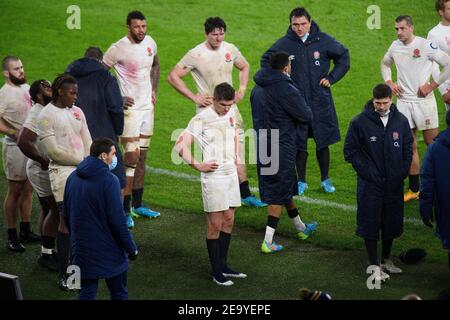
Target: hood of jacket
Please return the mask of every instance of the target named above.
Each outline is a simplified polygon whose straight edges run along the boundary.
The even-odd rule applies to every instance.
[[[109,171],[109,169],[107,165],[101,160],[95,157],[89,156],[88,156],[79,164],[76,170],[76,175],[83,179],[87,179],[94,176],[100,174],[105,172],[103,171]]]
[[[286,81],[292,83],[293,83],[289,76],[288,76],[281,72],[270,68],[264,68],[260,70],[255,74],[254,79],[255,83],[260,86],[263,87],[269,86],[279,82]]]
[[[372,99],[368,101],[364,107],[364,115],[366,116],[373,121],[377,123],[382,123],[379,121],[380,117],[379,115],[375,110],[375,108],[373,103],[373,99]],[[389,114],[389,119],[393,116],[398,112],[396,105],[392,103]]]
[[[92,73],[96,72],[100,70],[105,70],[103,65],[102,64],[102,63],[95,59],[91,58],[82,58],[80,59],[75,61],[68,66],[66,72],[70,73],[72,76],[77,77],[84,77]]]

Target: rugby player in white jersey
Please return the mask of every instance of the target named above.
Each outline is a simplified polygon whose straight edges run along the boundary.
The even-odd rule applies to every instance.
[[[226,82],[232,85],[232,72],[234,67],[239,70],[239,77],[240,87],[236,94],[234,107],[238,117],[239,140],[240,146],[239,150],[242,163],[237,165],[238,174],[240,185],[240,192],[242,201],[245,205],[257,207],[268,206],[253,196],[250,191],[246,173],[245,158],[245,147],[244,126],[243,121],[236,104],[240,102],[244,97],[249,78],[249,73],[250,67],[244,56],[240,52],[237,47],[230,43],[224,41],[224,37],[226,32],[226,24],[220,17],[209,17],[204,24],[206,40],[189,51],[173,69],[169,74],[168,81],[176,90],[196,104],[197,109],[197,113],[212,105],[214,88],[221,83]],[[195,94],[190,90],[182,79],[189,74],[190,72],[196,84],[197,94]]]
[[[245,274],[231,270],[227,263],[228,252],[234,221],[235,208],[241,206],[239,187],[236,164],[239,160],[237,149],[238,143],[237,122],[239,118],[235,108],[233,108],[235,96],[235,92],[231,85],[225,82],[217,86],[213,91],[212,106],[203,110],[191,119],[188,126],[178,138],[174,149],[190,166],[201,172],[202,195],[207,227],[206,240],[208,252],[213,274],[213,281],[219,285],[228,286],[233,285],[232,281],[226,277],[245,278]],[[204,161],[200,162],[192,156],[190,148],[194,141],[198,142],[202,150]]]
[[[147,24],[145,16],[139,10],[128,13],[127,22],[128,34],[110,47],[103,57],[103,62],[107,68],[114,68],[116,73],[122,95],[126,100],[124,114],[124,129],[121,138],[121,142],[124,148],[124,161],[126,168],[127,184],[124,190],[124,210],[128,215],[128,222],[130,226],[131,214],[136,217],[140,216],[154,218],[159,217],[160,213],[146,207],[141,203],[144,191],[144,181],[146,170],[146,158],[153,132],[154,124],[154,115],[160,72],[160,67],[156,42],[147,34]]]
[[[49,175],[52,192],[58,207],[60,215],[56,244],[58,252],[59,285],[61,289],[68,289],[66,282],[67,276],[66,272],[69,261],[70,243],[69,231],[65,222],[64,217],[63,205],[65,184],[69,175],[75,170],[77,166],[90,152],[90,146],[92,142],[83,111],[74,105],[77,98],[78,87],[75,78],[68,74],[64,74],[57,77],[54,81],[52,87],[52,101],[42,109],[38,116],[37,123],[37,134],[39,138],[39,143],[43,146],[43,150],[47,155],[49,159]]]
[[[436,10],[439,15],[441,19],[440,23],[433,28],[428,34],[428,39],[437,44],[440,49],[449,55],[450,55],[450,0],[436,0]],[[446,106],[447,111],[450,107],[450,79],[449,79],[438,87]],[[437,79],[439,76],[439,66],[435,63],[435,69],[433,72],[433,78]]]
[[[6,135],[3,145],[2,153],[3,165],[7,181],[7,192],[4,203],[4,211],[8,236],[8,240],[6,245],[9,250],[16,252],[23,252],[25,249],[24,242],[39,242],[40,238],[31,231],[30,224],[32,204],[32,187],[26,175],[26,166],[27,160],[26,156],[22,153],[17,145],[17,136],[24,122],[31,107],[31,99],[29,93],[29,86],[26,82],[25,74],[22,62],[18,57],[12,56],[6,56],[2,62],[2,67],[5,83],[0,90],[0,133]],[[16,226],[19,213],[21,217],[19,240],[17,232]]]
[[[59,223],[59,213],[57,207],[56,202],[52,193],[50,179],[48,171],[49,160],[42,146],[39,142],[37,134],[37,119],[39,114],[46,105],[51,102],[52,96],[51,83],[46,80],[42,79],[34,82],[30,87],[30,94],[31,98],[34,103],[20,132],[17,143],[24,155],[28,157],[26,170],[27,176],[37,195],[41,206],[41,214],[39,220],[39,224],[42,241],[41,254],[38,259],[38,263],[51,271],[57,271],[57,259],[54,253],[55,241]]]
[[[414,136],[413,153],[413,159],[409,174],[409,189],[404,196],[404,202],[419,198],[419,179],[420,163],[417,145],[416,130],[423,131],[424,140],[427,145],[431,144],[433,140],[437,135],[439,127],[437,105],[433,92],[433,90],[450,78],[450,57],[444,52],[438,48],[437,44],[423,38],[414,35],[413,19],[409,16],[400,16],[396,19],[395,26],[398,39],[393,42],[381,62],[381,73],[385,83],[389,85],[397,98],[397,109],[405,115],[408,120]],[[442,68],[437,81],[429,81],[433,70],[433,62],[439,64]],[[395,63],[397,71],[397,83],[392,82],[391,65]]]

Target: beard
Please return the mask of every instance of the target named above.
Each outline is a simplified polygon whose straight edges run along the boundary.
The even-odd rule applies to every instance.
[[[51,97],[47,96],[43,96],[43,98],[44,106],[45,106],[51,102],[52,101],[52,97],[50,96]]]
[[[26,83],[26,78],[24,75],[22,79],[20,78],[18,78],[14,76],[10,73],[9,74],[9,79],[13,84],[18,86]]]
[[[139,36],[133,33],[131,31],[130,34],[132,38],[136,43],[140,43],[141,42],[145,39],[145,34],[144,37],[143,39],[139,39],[138,37]]]

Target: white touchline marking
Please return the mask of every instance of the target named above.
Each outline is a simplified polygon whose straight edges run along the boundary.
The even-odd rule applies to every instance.
[[[295,196],[296,199],[302,202],[310,204],[322,206],[335,208],[354,213],[356,212],[356,206],[352,205],[348,205],[324,200],[311,198],[303,196]],[[146,166],[147,172],[152,173],[169,176],[186,180],[194,182],[200,182],[200,178],[199,176],[163,169]],[[405,217],[404,221],[412,224],[421,225],[422,221],[418,219],[409,217]],[[259,189],[255,187],[251,187],[251,192],[259,193]]]
[[[301,201],[305,203],[335,208],[355,213],[356,209],[356,206],[337,203],[329,201],[318,199],[311,198],[303,196],[295,196],[294,198]],[[200,177],[194,175],[158,168],[154,168],[146,165],[147,172],[154,173],[161,175],[166,175],[194,182],[200,182]],[[406,222],[417,225],[421,225],[422,221],[418,219],[409,217],[405,217],[404,220]],[[252,192],[259,193],[259,189],[255,187],[251,187],[250,189]],[[6,139],[2,138],[0,140],[3,143]]]

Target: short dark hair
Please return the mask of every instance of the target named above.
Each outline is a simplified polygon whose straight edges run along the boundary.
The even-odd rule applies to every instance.
[[[128,13],[127,17],[126,22],[127,25],[131,25],[131,20],[135,19],[142,20],[146,20],[146,18],[142,12],[136,10],[129,13]]]
[[[14,61],[16,61],[21,60],[16,56],[8,55],[10,56],[6,56],[2,61],[2,67],[3,71],[5,71],[9,70],[9,62]]]
[[[399,22],[404,21],[406,22],[408,26],[412,26],[414,25],[413,20],[413,18],[411,16],[407,15],[400,15],[402,16],[398,16],[395,20],[396,23],[401,23]]]
[[[96,47],[89,47],[85,52],[84,57],[87,58],[93,58],[98,60],[102,60],[103,58],[103,53],[100,48]]]
[[[225,82],[216,86],[214,90],[214,99],[217,101],[229,101],[234,100],[235,96],[235,90],[229,83]]]
[[[449,127],[450,125],[450,109],[448,109],[446,113],[446,123]]]
[[[378,84],[373,90],[373,97],[374,99],[378,99],[391,98],[392,96],[392,89],[386,84]]]
[[[435,5],[436,11],[443,10],[445,9],[445,3],[449,1],[450,1],[450,0],[437,0]]]
[[[76,85],[77,83],[76,79],[68,73],[63,73],[65,74],[58,75],[53,82],[52,87],[52,101],[56,101],[59,96],[58,91],[60,89],[67,85]]]
[[[44,79],[40,79],[33,82],[30,87],[29,92],[31,99],[35,102],[37,102],[37,95],[42,92],[41,91],[43,87],[43,83],[48,82],[48,81]]]
[[[291,12],[289,17],[289,21],[291,22],[293,17],[304,17],[309,21],[307,22],[311,22],[311,16],[307,10],[303,7],[298,7],[294,9]]]
[[[270,65],[272,69],[281,71],[282,70],[288,65],[289,65],[289,54],[283,51],[279,51],[281,52],[276,52],[270,55]]]
[[[92,143],[90,147],[90,156],[97,157],[99,157],[101,153],[106,153],[108,154],[111,150],[112,146],[116,145],[115,144],[111,139],[103,137],[99,138],[95,139]]]
[[[204,24],[205,32],[207,35],[215,29],[217,28],[219,29],[223,29],[225,33],[226,31],[226,24],[224,20],[219,17],[208,17]]]

